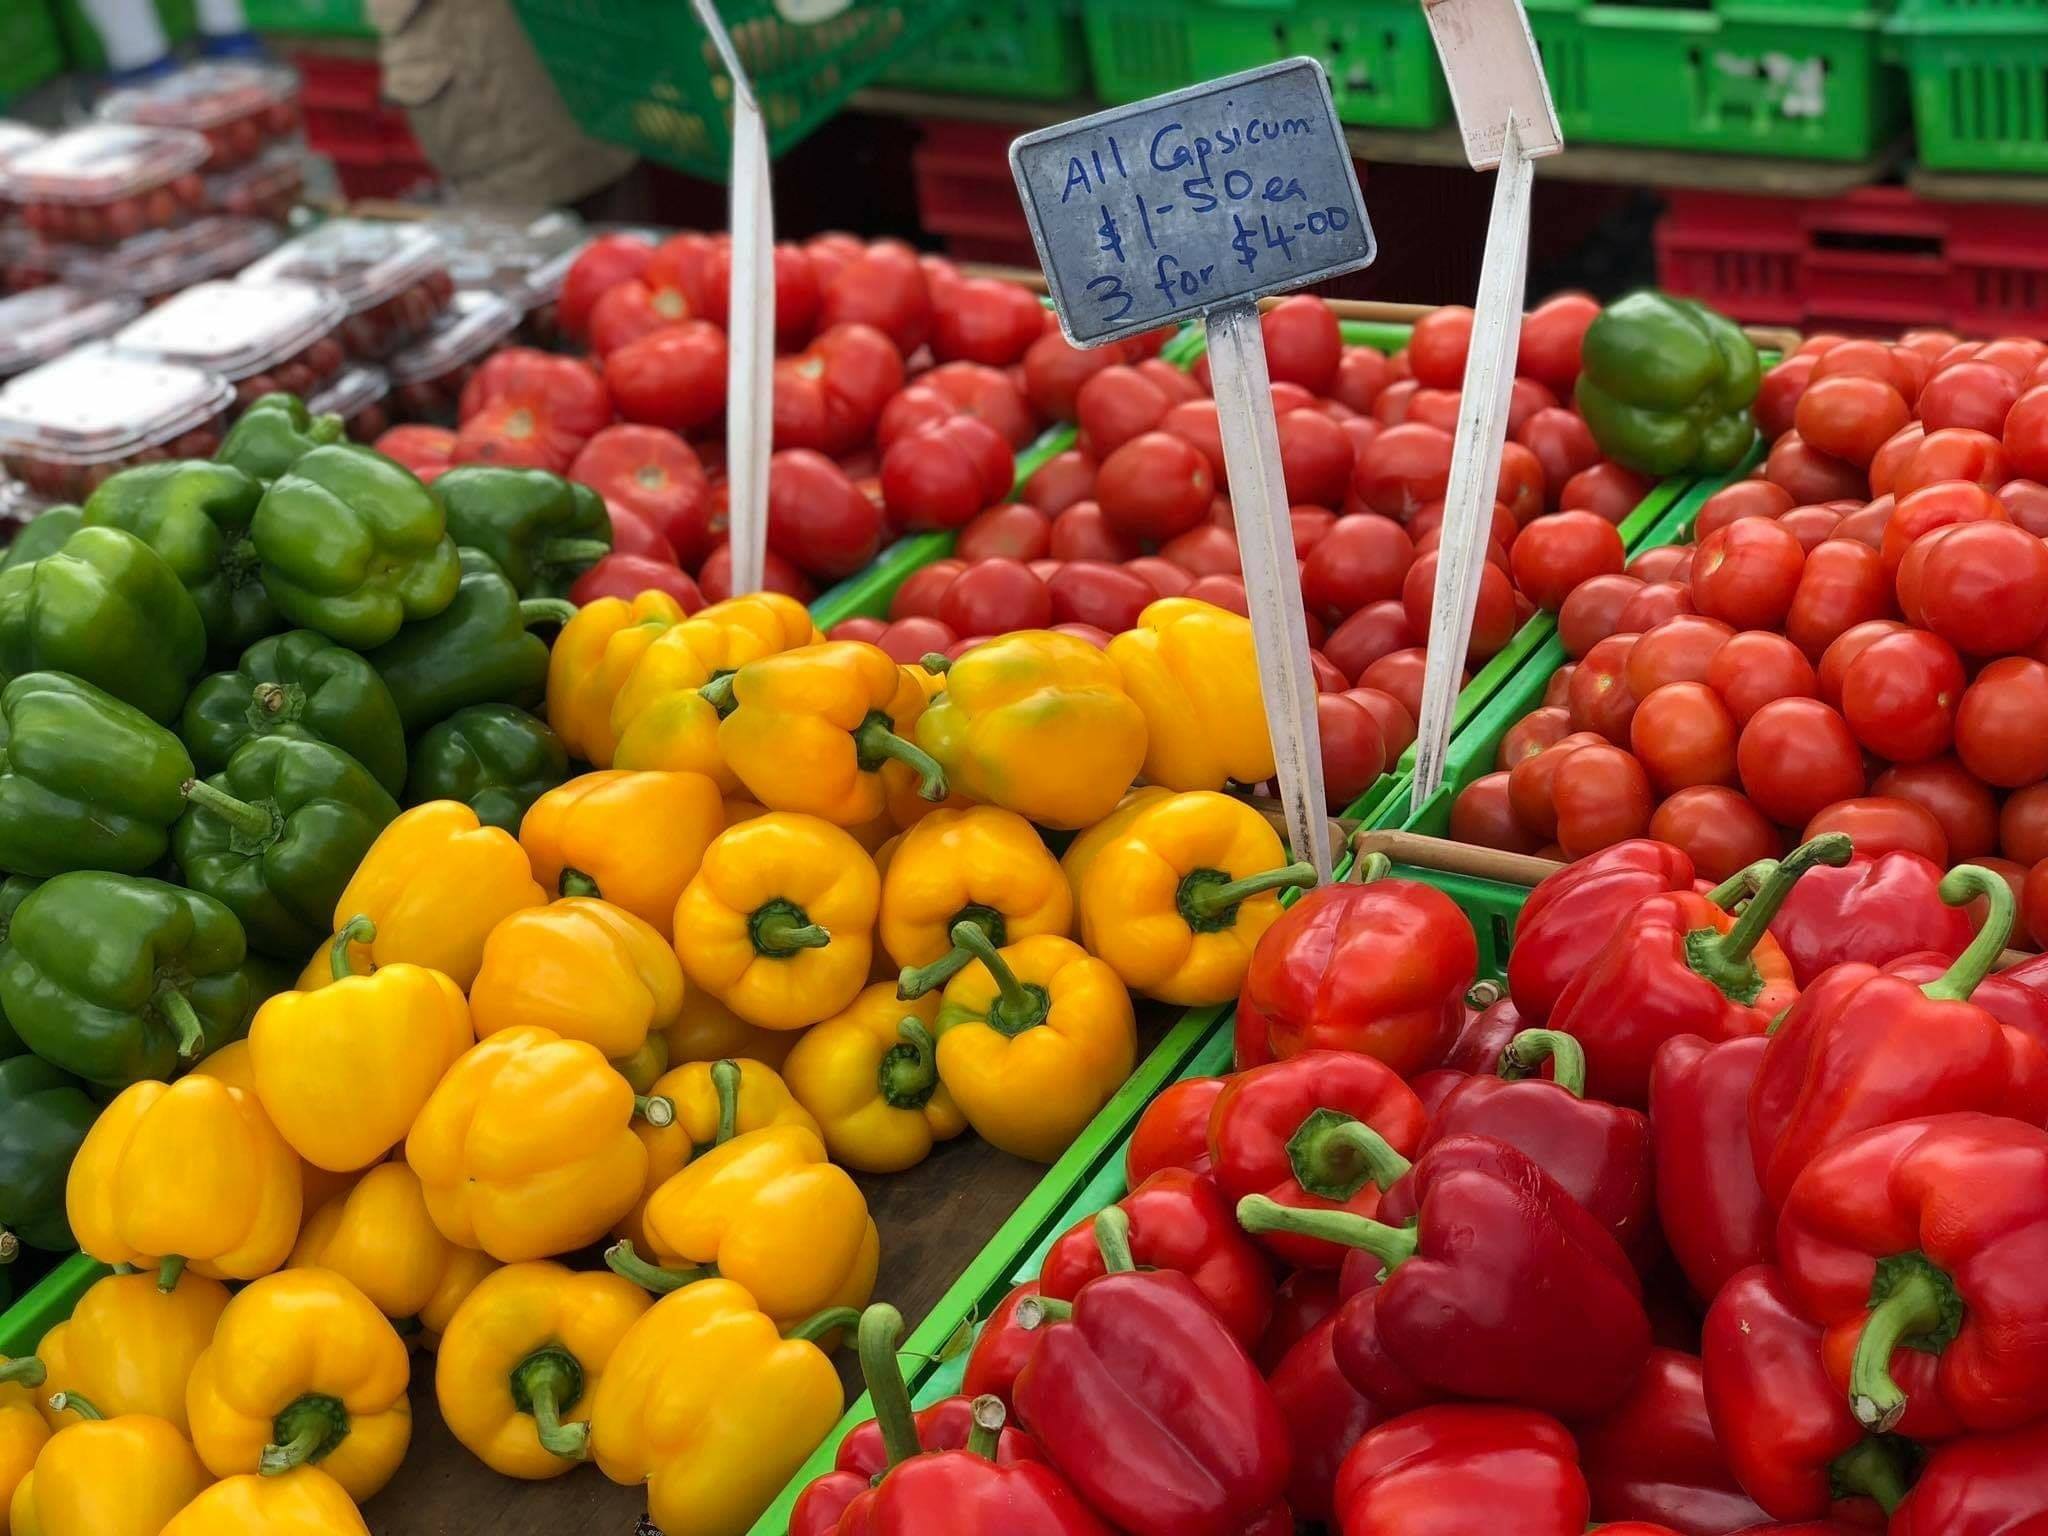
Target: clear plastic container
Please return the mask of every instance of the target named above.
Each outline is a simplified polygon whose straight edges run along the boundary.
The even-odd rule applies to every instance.
[[[295,147],[283,146],[230,170],[204,178],[208,207],[228,216],[260,219],[282,225],[303,199],[306,176],[303,156]]]
[[[344,218],[329,221],[284,245],[243,272],[243,281],[268,281],[278,277],[318,283],[336,290],[349,310],[340,337],[352,356],[378,362],[420,337],[452,299],[455,289],[441,245],[423,225]]]
[[[0,378],[8,378],[59,357],[76,346],[105,337],[134,320],[141,311],[140,301],[121,295],[95,295],[60,283],[31,289],[0,301]]]
[[[277,247],[282,237],[273,224],[260,220],[211,216],[174,229],[145,234],[107,251],[76,250],[66,253],[61,266],[64,281],[93,291],[129,293],[152,307],[199,283],[231,276]]]
[[[209,171],[225,170],[252,161],[268,147],[295,136],[300,128],[299,82],[292,70],[248,62],[204,61],[106,97],[97,107],[101,120],[194,131],[206,138],[209,153],[204,167]]]
[[[21,205],[23,223],[52,243],[110,246],[151,229],[166,228],[189,221],[203,205],[204,187],[197,170],[207,157],[206,140],[194,132],[117,123],[97,123],[62,132],[9,158],[0,168],[0,194]]]
[[[511,339],[520,322],[520,312],[509,300],[491,292],[460,290],[426,336],[390,358],[386,366],[394,392],[396,414],[400,420],[453,424],[464,386],[486,358]]]
[[[340,299],[329,290],[313,284],[279,280],[268,283],[214,281],[190,288],[118,332],[112,344],[123,352],[191,366],[221,375],[235,384],[237,404],[244,406],[259,396],[282,390],[305,398],[339,373],[347,359],[335,334],[345,315]]]
[[[306,405],[313,414],[332,414],[342,416],[350,439],[359,443],[371,443],[393,424],[389,402],[390,382],[384,370],[369,364],[351,364]]]
[[[119,470],[143,463],[214,456],[223,440],[235,387],[222,377],[193,368],[128,356],[102,344],[80,349],[21,375],[0,389],[0,468],[52,500],[79,502]]]
[[[58,252],[25,229],[17,227],[0,228],[0,293],[18,293],[57,282],[60,274],[60,258]]]
[[[22,483],[0,477],[0,541],[10,544],[25,525],[57,503],[37,493]]]

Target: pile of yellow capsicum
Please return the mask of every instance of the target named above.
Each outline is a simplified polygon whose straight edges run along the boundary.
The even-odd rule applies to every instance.
[[[379,836],[335,906],[332,937],[236,1042],[178,1081],[129,1086],[97,1120],[71,1168],[66,1211],[83,1250],[113,1267],[33,1355],[0,1366],[0,1536],[314,1536],[365,1530],[356,1507],[393,1477],[410,1441],[409,1375],[430,1350],[438,1408],[458,1441],[507,1477],[554,1478],[588,1459],[613,1480],[646,1486],[652,1519],[671,1536],[739,1536],[842,1413],[840,1380],[825,1351],[873,1291],[882,1246],[855,1172],[902,1171],[968,1129],[1015,1156],[1053,1160],[1117,1090],[1136,1059],[1133,992],[1187,1006],[1230,1000],[1285,887],[1308,879],[1258,812],[1220,790],[1272,775],[1247,621],[1196,601],[1161,600],[1105,651],[1058,632],[1021,632],[912,668],[863,643],[823,641],[801,605],[764,593],[685,614],[662,595],[586,605],[555,642],[547,688],[550,724],[591,771],[540,797],[514,837],[447,800],[406,811]]]

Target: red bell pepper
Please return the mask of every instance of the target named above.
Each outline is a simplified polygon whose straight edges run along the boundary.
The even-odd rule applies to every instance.
[[[1182,1080],[1166,1088],[1147,1108],[1133,1130],[1126,1151],[1126,1184],[1134,1189],[1154,1172],[1171,1166],[1202,1174],[1210,1170],[1208,1130],[1211,1111],[1228,1080],[1220,1077],[1199,1077]]]
[[[1857,857],[1841,867],[1817,870],[1802,879],[1771,922],[1771,931],[1791,964],[1796,985],[1805,989],[1828,967],[1853,960],[1877,966],[1919,951],[1932,951],[1954,959],[1969,943],[1973,934],[1968,916],[1940,896],[1943,868],[1919,854],[1898,849],[1869,858]]]
[[[1510,1402],[1578,1419],[1601,1413],[1625,1396],[1647,1356],[1651,1337],[1637,1278],[1629,1260],[1607,1230],[1525,1154],[1490,1137],[1458,1136],[1437,1143],[1385,1197],[1377,1220],[1337,1211],[1291,1210],[1256,1194],[1239,1203],[1239,1219],[1249,1230],[1289,1230],[1367,1250],[1387,1271],[1383,1283],[1350,1298],[1337,1315],[1337,1358],[1356,1387],[1391,1412],[1434,1396]]]
[[[1700,1358],[1677,1350],[1654,1348],[1628,1395],[1604,1419],[1578,1429],[1577,1436],[1596,1520],[1655,1520],[1684,1536],[1716,1536],[1769,1517],[1741,1488],[1716,1437],[1706,1407]]]
[[[1770,1040],[1751,1094],[1749,1116],[1753,1155],[1767,1200],[1781,1208],[1796,1177],[1822,1150],[1864,1130],[1917,1116],[1974,1110],[2040,1123],[2048,1114],[2048,1052],[2023,1032],[2003,1025],[1969,999],[2003,950],[2016,908],[2008,885],[1995,873],[1963,864],[1941,881],[1942,897],[1958,908],[1981,896],[1989,900],[1987,919],[1971,944],[1940,979],[1921,987],[1857,961],[1834,966],[1800,997]]]
[[[1509,1040],[1525,1026],[1525,1021],[1516,1003],[1510,997],[1491,995],[1499,985],[1490,981],[1480,981],[1467,993],[1467,1019],[1444,1057],[1442,1065],[1446,1069],[1470,1074],[1486,1074],[1496,1070],[1500,1054]]]
[[[1938,1447],[1927,1462],[1916,1485],[1896,1511],[1889,1527],[1890,1536],[2037,1536],[2048,1524],[2048,1424],[2037,1424],[2010,1433],[1969,1438]]]
[[[1016,1286],[999,1304],[983,1326],[970,1353],[964,1371],[962,1391],[970,1397],[993,1396],[1010,1408],[1013,1383],[1037,1341],[1035,1333],[1020,1327],[1017,1314],[1020,1302],[1038,1296],[1041,1284],[1034,1280]]]
[[[1650,1083],[1649,1116],[1655,1129],[1655,1185],[1660,1224],[1666,1243],[1696,1296],[1709,1303],[1733,1275],[1772,1256],[1776,1213],[1765,1200],[1752,1155],[1749,1128],[1750,1091],[1770,1041],[1766,1035],[1747,1035],[1719,1042],[1683,1034],[1665,1042],[1656,1054]]]
[[[1754,1526],[1736,1533],[1735,1536],[1860,1536],[1861,1528],[1837,1522],[1823,1521],[1776,1523]]]
[[[1647,1103],[1649,1075],[1656,1049],[1673,1036],[1690,1033],[1717,1040],[1764,1032],[1772,1018],[1796,996],[1788,963],[1767,930],[1769,921],[1800,875],[1815,864],[1839,864],[1849,857],[1850,840],[1842,834],[1824,834],[1793,851],[1768,874],[1737,920],[1706,897],[1688,891],[1652,896],[1637,904],[1568,986],[1552,1014],[1551,1026],[1575,1036],[1586,1050],[1590,1096],[1638,1108]]]
[[[1574,862],[1544,879],[1531,891],[1518,916],[1507,972],[1509,991],[1525,1025],[1539,1026],[1546,1021],[1570,982],[1638,903],[1652,895],[1693,890],[1695,868],[1688,854],[1670,844],[1639,837],[1611,845]]]
[[[1657,1247],[1650,1121],[1640,1112],[1584,1098],[1584,1054],[1573,1037],[1545,1029],[1518,1033],[1502,1055],[1496,1075],[1468,1077],[1442,1100],[1415,1155],[1420,1156],[1442,1139],[1459,1135],[1489,1136],[1523,1151],[1607,1229],[1640,1267],[1654,1257]],[[1530,1077],[1548,1061],[1553,1079]]]
[[[1168,1168],[1154,1174],[1117,1204],[1129,1219],[1130,1245],[1138,1263],[1152,1269],[1177,1271],[1186,1275],[1243,1347],[1256,1348],[1273,1314],[1274,1283],[1270,1266],[1262,1250],[1237,1227],[1230,1206],[1209,1176]],[[1066,1302],[1075,1299],[1083,1286],[1106,1271],[1093,1223],[1084,1220],[1054,1242],[1041,1269],[1041,1295]]]
[[[1934,1438],[1945,1431],[1998,1432],[2048,1414],[2048,1195],[2048,1133],[2037,1126],[1987,1114],[1963,1113],[1914,1119],[1864,1132],[1821,1153],[1800,1174],[1781,1214],[1777,1243],[1789,1291],[1804,1313],[1829,1331],[1823,1350],[1832,1374],[1844,1378],[1855,1417],[1868,1427]],[[1932,1363],[1925,1385],[1902,1386],[1892,1372]]]
[[[1171,1271],[1135,1271],[1125,1232],[1131,1225],[1114,1206],[1096,1217],[1095,1234],[1107,1271],[1083,1287],[1069,1307],[1043,1298],[1037,1305],[1050,1320],[1015,1386],[1016,1407],[1056,1468],[1072,1481],[1093,1508],[1126,1531],[1172,1532],[1177,1536],[1240,1536],[1257,1522],[1272,1520],[1290,1477],[1289,1432],[1273,1394],[1238,1341],[1186,1275]],[[1288,1529],[1281,1505],[1278,1530]]]
[[[2036,955],[2016,966],[1994,972],[1980,980],[1970,994],[1969,1001],[1991,1014],[1999,1023],[2018,1030],[2048,1050],[2048,956]],[[1928,951],[1887,963],[1883,968],[1889,974],[1917,985],[1935,981],[1947,972],[1953,961]]]
[[[1430,1124],[1422,1105],[1399,1075],[1372,1056],[1318,1049],[1235,1075],[1215,1102],[1208,1130],[1213,1177],[1229,1204],[1258,1193],[1288,1207],[1323,1210],[1338,1209],[1369,1217],[1378,1207],[1382,1192],[1408,1171],[1409,1159]],[[1261,1237],[1263,1247],[1293,1266],[1337,1268],[1348,1249],[1282,1232]]]
[[[1591,1501],[1572,1437],[1562,1424],[1544,1414],[1500,1406],[1442,1405],[1403,1415],[1368,1432],[1347,1456],[1337,1480],[1336,1507],[1341,1536],[1578,1536],[1587,1525]]]
[[[1469,919],[1445,894],[1416,882],[1382,877],[1388,861],[1376,855],[1361,862],[1360,880],[1318,887],[1281,915],[1254,948],[1239,1000],[1240,1020],[1263,1021],[1264,1041],[1240,1039],[1240,1064],[1260,1046],[1274,1060],[1323,1049],[1355,1051],[1379,1059],[1403,1077],[1438,1064],[1464,1024],[1464,996],[1474,981],[1478,947]]]
[[[1715,1299],[1702,1328],[1702,1369],[1705,1405],[1723,1455],[1743,1490],[1769,1515],[1780,1520],[1816,1519],[1836,1512],[1851,1515],[1868,1510],[1871,1499],[1887,1513],[1897,1505],[1905,1484],[1896,1449],[1859,1425],[1822,1367],[1820,1330],[1797,1313],[1780,1271],[1768,1265],[1751,1267],[1729,1281]]]
[[[1255,1360],[1269,1375],[1298,1341],[1337,1309],[1340,1301],[1339,1273],[1328,1269],[1299,1269],[1289,1276],[1277,1289],[1272,1320],[1255,1354]]]
[[[1287,1425],[1292,1447],[1292,1470],[1286,1491],[1287,1501],[1296,1518],[1327,1522],[1333,1513],[1336,1478],[1346,1456],[1364,1433],[1386,1416],[1352,1385],[1337,1363],[1334,1352],[1335,1318],[1328,1316],[1295,1343],[1268,1379]]]

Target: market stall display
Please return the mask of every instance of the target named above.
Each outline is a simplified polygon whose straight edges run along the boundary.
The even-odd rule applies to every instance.
[[[346,309],[340,338],[352,357],[377,362],[420,337],[453,299],[454,287],[442,249],[426,230],[413,224],[336,219],[315,227],[243,270],[242,278],[253,283],[284,279],[320,285],[337,292]]]
[[[53,243],[110,247],[142,232],[175,227],[195,217],[204,205],[204,186],[197,172],[209,153],[204,138],[186,131],[107,123],[71,129],[7,157],[0,185],[30,231]]]

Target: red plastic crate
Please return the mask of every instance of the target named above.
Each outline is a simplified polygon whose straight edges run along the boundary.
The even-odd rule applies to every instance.
[[[957,259],[1036,267],[1035,251],[1008,162],[1008,146],[1016,131],[1008,126],[930,120],[922,125],[921,143],[912,151],[912,167],[922,228],[943,240],[949,255]]]

